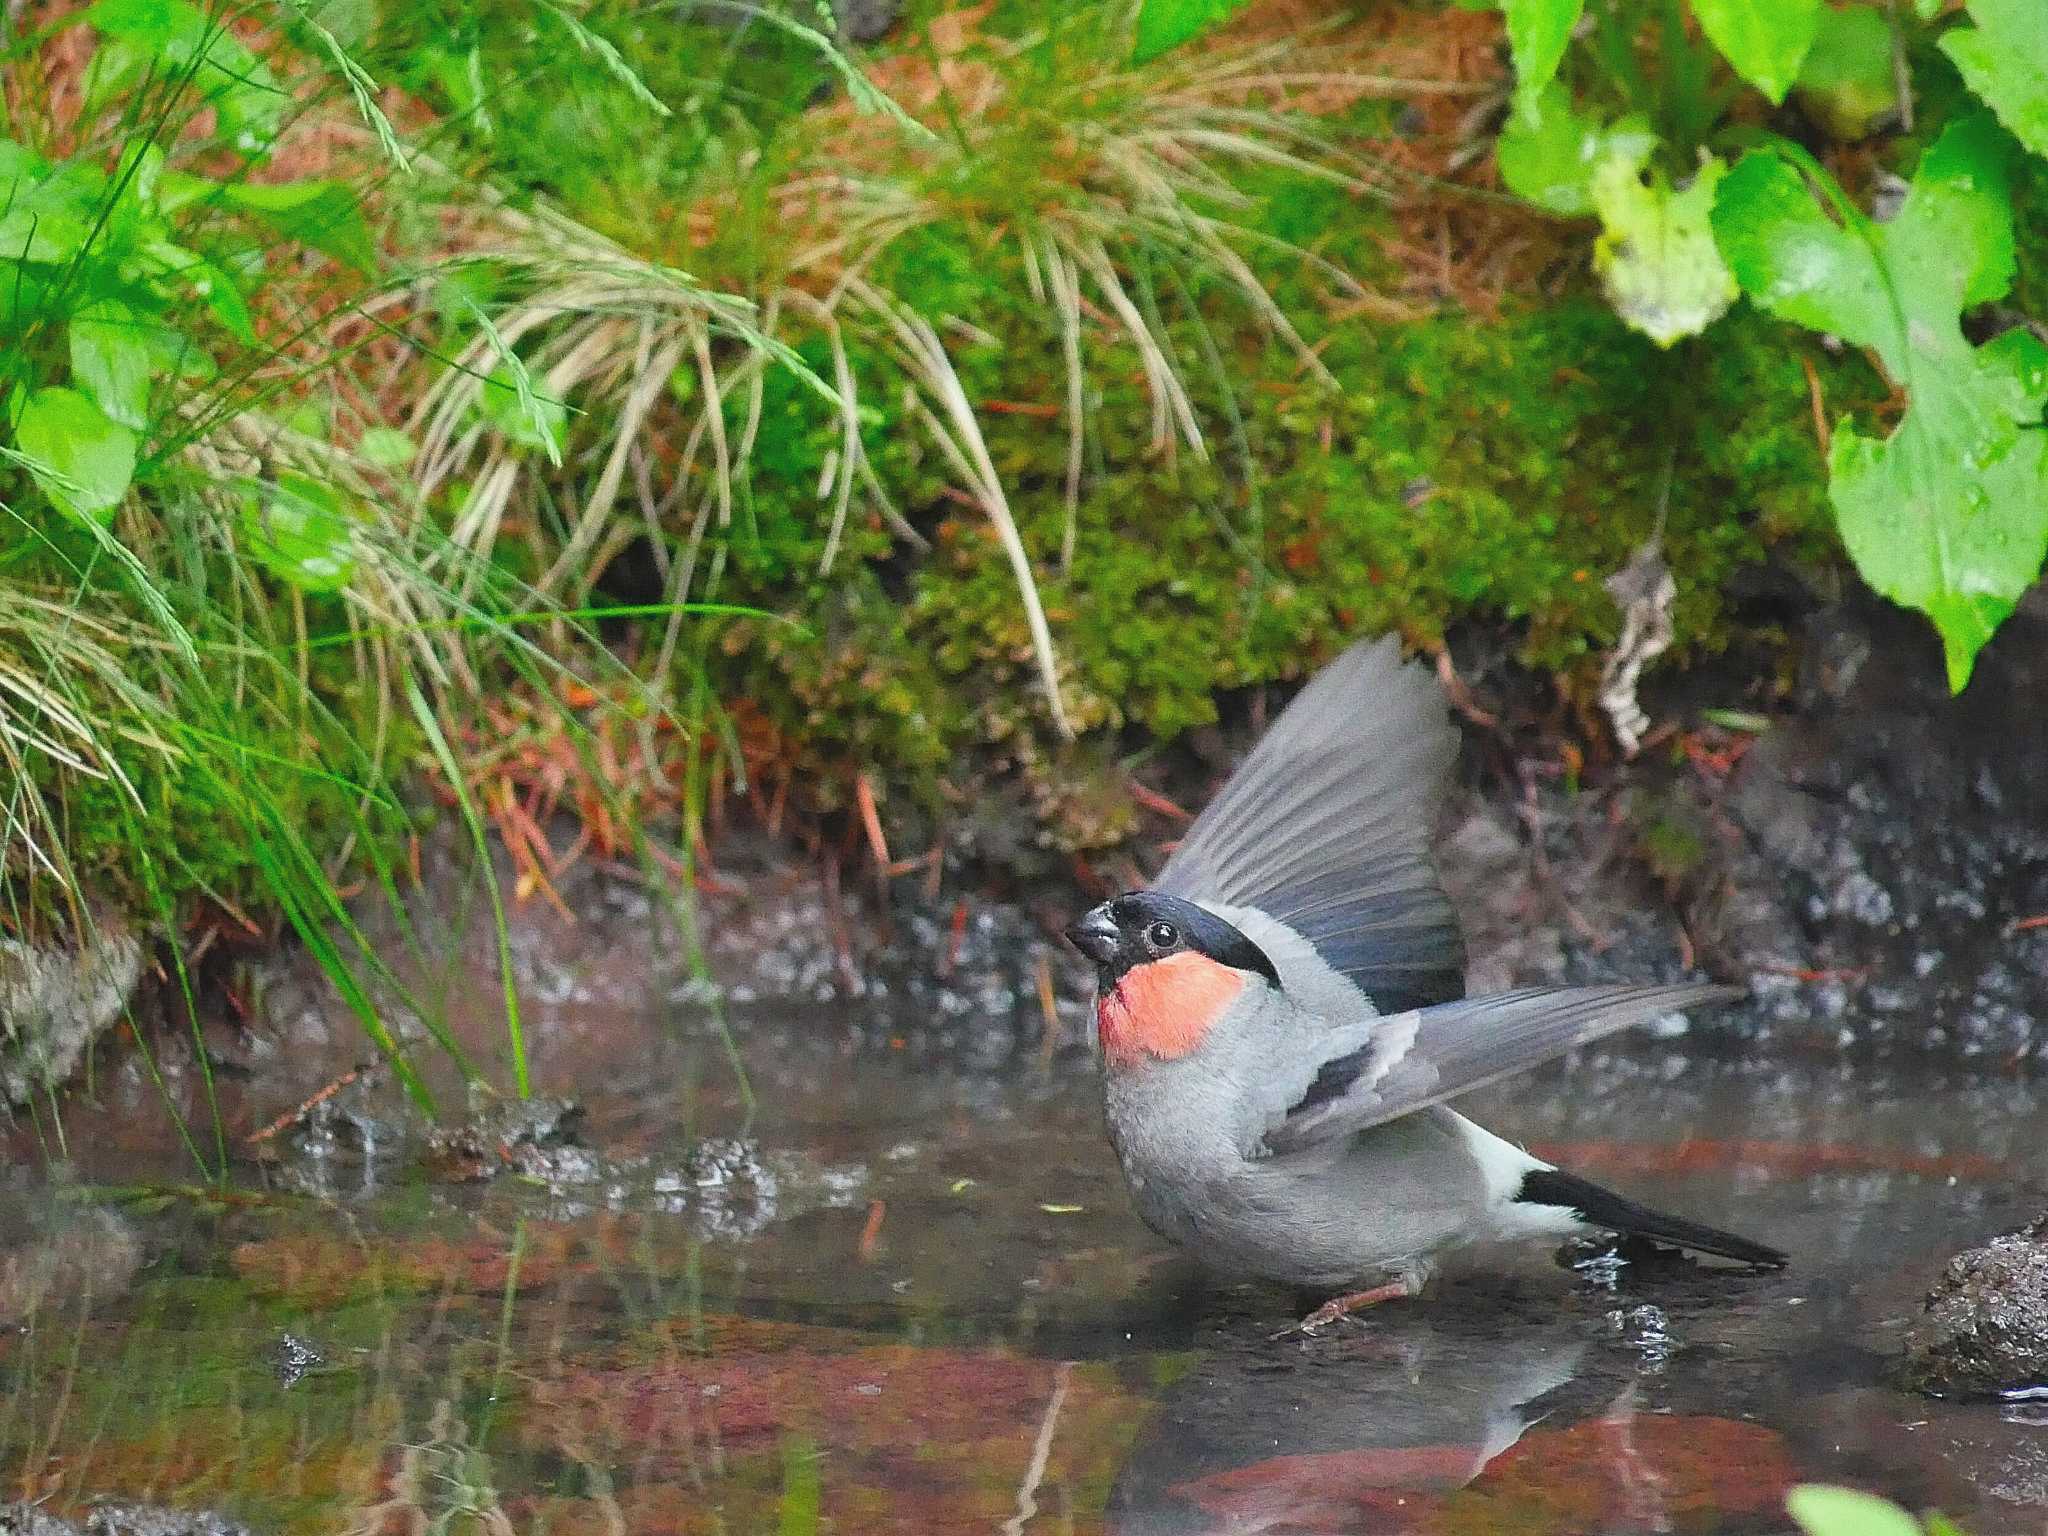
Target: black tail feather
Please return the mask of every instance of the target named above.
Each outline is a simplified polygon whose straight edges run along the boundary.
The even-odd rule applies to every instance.
[[[1526,1174],[1516,1198],[1520,1202],[1569,1208],[1589,1224],[1761,1267],[1784,1268],[1790,1257],[1781,1251],[1714,1228],[1652,1210],[1582,1178],[1553,1169],[1538,1169]]]

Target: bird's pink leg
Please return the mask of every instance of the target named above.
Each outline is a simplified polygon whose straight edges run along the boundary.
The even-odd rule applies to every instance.
[[[1417,1288],[1408,1277],[1402,1276],[1376,1287],[1332,1298],[1291,1328],[1273,1336],[1279,1338],[1298,1333],[1312,1337],[1325,1327],[1366,1308],[1388,1301],[1408,1298],[1415,1294]]]

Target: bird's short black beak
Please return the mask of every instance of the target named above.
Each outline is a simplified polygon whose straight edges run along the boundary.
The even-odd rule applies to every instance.
[[[1098,906],[1067,927],[1063,934],[1073,945],[1098,965],[1106,966],[1114,959],[1120,944],[1120,931],[1105,906]]]

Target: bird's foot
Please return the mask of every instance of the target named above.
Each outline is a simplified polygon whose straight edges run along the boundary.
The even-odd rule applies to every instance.
[[[1364,1309],[1386,1301],[1408,1298],[1414,1290],[1406,1279],[1396,1279],[1376,1287],[1332,1298],[1295,1324],[1269,1337],[1276,1340],[1298,1335],[1311,1338],[1319,1336],[1323,1329]]]

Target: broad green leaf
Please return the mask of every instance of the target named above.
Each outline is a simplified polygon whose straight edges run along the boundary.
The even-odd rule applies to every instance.
[[[82,84],[86,110],[95,114],[105,111],[146,77],[151,64],[159,55],[159,51],[144,40],[103,33],[87,66]]]
[[[562,401],[538,392],[523,366],[509,357],[484,381],[479,398],[480,410],[489,425],[513,442],[543,449],[555,463],[559,461],[566,423],[566,411]]]
[[[148,140],[130,142],[123,146],[116,178],[121,187],[122,196],[139,209],[154,210],[160,183],[166,167],[166,155],[160,146]]]
[[[1940,583],[1920,603],[1943,636],[1950,686],[1958,692],[1967,683],[1976,654],[2011,612],[2048,557],[2048,432],[2039,429],[2048,394],[2048,345],[2017,327],[1980,349],[1982,399],[1955,400],[1950,410],[1913,409],[1889,439],[1868,439],[1845,427],[1836,431],[1830,456],[1830,491],[1847,547],[1867,581],[1887,595],[1924,586],[1931,565]],[[1990,435],[2017,416],[2029,424],[2001,450]],[[1915,548],[1916,533],[1926,527],[1941,531],[1932,548]]]
[[[362,458],[379,467],[394,468],[411,462],[417,455],[417,445],[409,435],[397,429],[386,427],[375,427],[363,431],[356,450]]]
[[[1759,89],[1774,104],[1781,103],[1799,74],[1802,62],[1813,44],[1820,18],[1821,0],[1692,0],[1694,12],[1708,38],[1741,76]]]
[[[17,447],[31,462],[31,473],[52,503],[60,510],[83,521],[109,522],[131,484],[136,462],[136,439],[128,429],[109,419],[91,399],[69,388],[45,387],[28,398],[14,429]]]
[[[98,219],[98,204],[104,192],[104,176],[95,168],[75,162],[55,166],[11,140],[0,140],[0,258],[46,264],[68,262],[87,246]]]
[[[1687,189],[1674,191],[1660,170],[1646,170],[1649,148],[1638,141],[1613,147],[1594,170],[1589,194],[1604,227],[1595,244],[1594,263],[1617,314],[1663,348],[1701,331],[1726,311],[1737,295],[1736,283],[1715,244],[1710,221],[1717,187],[1728,169],[1717,157],[1707,157]]]
[[[150,276],[161,280],[156,286],[169,285],[181,294],[198,298],[237,339],[248,345],[258,344],[252,318],[238,286],[228,273],[194,252],[162,239],[147,246],[143,253]]]
[[[217,368],[213,357],[188,335],[162,323],[154,323],[144,329],[144,338],[151,351],[152,366],[160,374],[188,380],[206,381],[216,377]]]
[[[219,321],[239,340],[249,345],[259,344],[252,317],[239,285],[231,275],[212,263],[202,261],[185,274],[194,291]]]
[[[304,591],[321,594],[341,589],[353,578],[358,564],[354,520],[341,494],[333,487],[300,473],[281,472],[275,483],[252,488],[244,500],[243,531],[249,552],[274,576]]]
[[[375,272],[377,263],[375,248],[356,193],[344,183],[330,180],[306,180],[280,184],[231,183],[223,189],[224,201],[257,214],[289,239],[305,244],[366,275]]]
[[[88,100],[100,105],[150,72],[189,76],[198,95],[214,107],[219,134],[242,153],[263,153],[275,138],[289,99],[268,67],[215,16],[183,0],[97,0],[85,17],[104,40],[88,82]]]
[[[52,264],[68,261],[83,248],[90,235],[90,220],[70,216],[60,211],[41,209],[24,202],[18,202],[0,216],[0,259]]]
[[[1565,89],[1554,81],[1546,87],[1530,113],[1512,112],[1495,150],[1503,181],[1511,191],[1556,214],[1575,216],[1592,213],[1591,181],[1595,167],[1611,152],[1640,144],[1645,155],[1656,143],[1643,120],[1631,117],[1609,127],[1577,113]]]
[[[1844,1487],[1810,1484],[1793,1488],[1785,1499],[1788,1512],[1807,1536],[1921,1536],[1919,1523],[1903,1508],[1877,1496]]]
[[[290,239],[319,250],[367,274],[376,268],[375,248],[356,193],[344,183],[323,179],[274,184],[228,183],[172,170],[162,178],[161,208],[168,213],[176,213],[203,202],[249,211]]]
[[[1898,216],[1881,226],[1831,195],[1832,218],[1799,170],[1777,151],[1752,151],[1725,180],[1713,215],[1716,236],[1745,293],[1781,317],[1869,348],[1908,398],[1908,410],[1888,439],[1866,439],[1845,423],[1833,435],[1830,490],[1845,544],[1866,580],[1892,600],[1927,613],[1943,637],[1951,686],[1960,690],[1983,643],[2039,574],[2048,545],[2048,468],[2040,419],[2048,390],[2048,349],[2022,331],[1976,349],[1962,333],[1962,311],[2004,295],[2015,273],[2006,140],[1987,114],[1953,123],[1923,156]]]
[[[139,431],[148,426],[148,406],[157,358],[148,333],[154,328],[118,299],[102,299],[80,310],[68,323],[68,345],[73,379],[112,421]]]
[[[1567,45],[1583,11],[1584,0],[1500,0],[1516,75],[1515,110],[1527,114],[1537,109],[1542,91],[1555,78]]]
[[[160,181],[158,192],[158,207],[166,214],[176,214],[206,199],[220,197],[224,183],[214,179],[175,169],[166,170]]]
[[[1803,64],[1796,87],[1802,103],[1838,140],[1853,141],[1867,136],[1879,120],[1895,112],[1899,106],[1891,29],[1884,15],[1870,5],[1823,6],[1814,43]]]
[[[474,47],[460,52],[435,44],[423,44],[411,52],[413,69],[446,95],[451,109],[450,116],[462,120],[488,141],[494,133],[490,94],[484,87],[480,52]]]
[[[1924,154],[1898,216],[1883,226],[1838,204],[1831,219],[1798,169],[1776,151],[1753,151],[1726,178],[1714,217],[1714,231],[1745,292],[1780,316],[1876,350],[1893,380],[1910,390],[1929,364],[1970,366],[1973,354],[1959,327],[1961,310],[2004,295],[2013,278],[2015,253],[2003,139],[1987,116],[1980,114],[1951,125]]]
[[[1496,156],[1503,183],[1514,193],[1554,213],[1571,216],[1590,212],[1590,174],[1603,138],[1598,122],[1575,112],[1568,94],[1554,82],[1546,86],[1529,112],[1512,112],[1498,137]]]
[[[1992,108],[2006,128],[2033,152],[2048,157],[2048,10],[2040,0],[1970,0],[1967,10],[1976,27],[1951,30],[1940,39],[1940,46],[1954,63],[1968,85]]]
[[[1136,37],[1133,52],[1133,61],[1142,63],[1178,47],[1245,6],[1249,0],[1141,0],[1136,22]]]
[[[165,160],[161,150],[143,141],[131,141],[123,149],[112,177],[96,163],[96,156],[75,158],[52,164],[10,142],[0,140],[0,258],[49,265],[69,264],[90,250],[95,263],[119,269],[125,266],[136,246],[162,233],[152,198]]]

